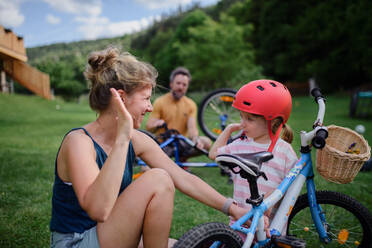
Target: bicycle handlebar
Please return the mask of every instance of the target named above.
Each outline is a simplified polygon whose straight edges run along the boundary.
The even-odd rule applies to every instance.
[[[311,91],[311,95],[314,97],[316,102],[318,102],[319,97],[320,98],[325,99],[323,95],[321,93],[319,88],[313,88]]]
[[[168,129],[167,124],[164,122],[163,124],[156,127],[156,129],[164,128],[167,132]]]
[[[312,140],[312,145],[317,149],[321,149],[325,146],[326,142],[327,141],[325,141],[328,136],[328,132],[326,130],[322,129],[321,129],[317,131],[315,136]]]
[[[158,126],[157,125],[157,129],[163,128],[165,129],[165,133],[161,134],[162,135],[166,138],[169,138],[172,134],[177,135],[181,135],[183,140],[189,145],[194,148],[198,150],[205,155],[209,156],[208,155],[209,153],[207,150],[197,147],[197,143],[195,143],[191,140],[189,138],[185,137],[178,132],[177,130],[173,129],[168,129],[167,123],[164,122],[162,125]]]
[[[318,105],[319,106],[317,118],[315,122],[314,123],[313,128],[315,128],[317,126],[322,126],[323,120],[324,120],[325,108],[325,99],[321,92],[319,88],[314,88],[313,90],[312,88],[311,94],[314,98],[315,101]]]
[[[326,141],[325,141],[328,136],[328,132],[327,128],[323,126],[323,122],[325,113],[325,99],[321,92],[319,88],[315,88],[311,90],[311,94],[314,98],[315,102],[319,105],[317,117],[313,125],[313,129],[312,131],[308,133],[304,132],[301,132],[301,145],[302,147],[306,147],[309,141],[313,145],[316,149],[320,149],[324,147],[326,143]]]

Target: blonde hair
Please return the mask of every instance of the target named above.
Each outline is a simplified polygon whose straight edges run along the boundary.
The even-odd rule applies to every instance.
[[[293,140],[293,132],[291,128],[288,124],[283,124],[282,130],[282,134],[281,138],[288,143],[290,143],[291,144]],[[274,118],[276,119],[271,120],[271,132],[274,134],[278,131],[279,127],[283,122],[283,119],[280,117]],[[250,113],[243,111],[239,111],[242,113],[250,114],[255,117],[258,118],[260,118],[266,121],[267,123],[267,121],[263,115],[256,114]]]
[[[109,47],[104,50],[91,53],[88,58],[88,63],[85,70],[84,75],[88,81],[90,90],[89,95],[89,103],[91,108],[99,112],[106,109],[110,101],[111,97],[110,88],[121,89],[130,94],[139,89],[150,86],[153,88],[156,86],[156,80],[158,73],[154,67],[148,63],[137,60],[134,56],[127,52],[120,53],[119,48]]]
[[[283,124],[282,131],[282,133],[281,138],[288,143],[290,143],[291,144],[293,140],[293,132],[291,128],[288,124]],[[280,117],[273,119],[271,123],[272,133],[274,134],[277,132],[280,125],[281,124],[283,123],[283,119]]]

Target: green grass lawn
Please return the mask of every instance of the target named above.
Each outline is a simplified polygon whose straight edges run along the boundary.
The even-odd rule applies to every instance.
[[[60,100],[48,101],[35,96],[5,95],[0,94],[0,247],[49,247],[49,223],[51,212],[51,197],[54,174],[54,161],[58,147],[64,135],[69,129],[80,126],[95,119],[96,114],[90,110],[86,100],[79,103],[67,103]],[[205,206],[177,192],[171,233],[171,237],[178,238],[187,230],[198,224],[211,221],[218,221],[227,222],[228,218],[221,213]],[[355,120],[348,117],[349,98],[344,95],[334,95],[327,98],[327,111],[325,125],[332,124],[353,128],[358,124],[363,124],[366,128],[365,138],[372,143],[372,125],[370,120]],[[345,185],[329,183],[320,177],[316,177],[317,188],[338,191],[352,196],[372,210],[371,186],[372,172],[359,174],[352,183]],[[308,97],[295,97],[293,101],[293,111],[289,123],[295,132],[294,149],[298,150],[299,143],[298,132],[303,129],[309,130],[313,123],[317,110],[313,99]],[[193,173],[202,178],[224,195],[232,195],[232,186],[227,184],[227,177],[220,177],[218,168],[192,168]],[[194,98],[200,100],[203,94],[196,94]],[[204,156],[197,160],[207,160]]]

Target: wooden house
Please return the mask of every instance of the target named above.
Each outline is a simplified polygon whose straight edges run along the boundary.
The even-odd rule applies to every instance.
[[[24,44],[23,38],[14,34],[11,30],[0,26],[0,91],[5,93],[11,91],[10,85],[7,78],[10,78],[34,93],[46,99],[51,99],[50,82],[49,75],[42,72],[26,63],[27,59],[26,51]]]

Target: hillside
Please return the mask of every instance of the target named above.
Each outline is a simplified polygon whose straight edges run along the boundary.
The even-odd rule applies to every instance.
[[[51,86],[56,94],[69,98],[74,98],[87,91],[86,83],[82,75],[89,52],[105,48],[110,44],[122,47],[141,59],[151,63],[159,72],[158,83],[166,87],[170,72],[177,66],[185,66],[191,71],[193,79],[189,91],[199,91],[224,87],[238,88],[245,82],[264,77],[283,82],[306,82],[313,77],[325,93],[343,90],[351,90],[359,86],[372,82],[372,50],[370,46],[372,42],[372,15],[372,1],[365,0],[340,2],[336,0],[324,1],[294,1],[284,2],[277,0],[256,1],[246,0],[222,0],[213,6],[202,8],[196,3],[187,9],[179,9],[171,14],[162,16],[161,20],[141,32],[120,37],[49,45],[27,49],[30,64],[51,75]]]
[[[122,49],[136,51],[136,53],[141,53],[140,49],[142,49],[148,46],[151,39],[159,30],[164,31],[171,30],[175,30],[182,19],[186,14],[196,9],[201,9],[217,20],[219,13],[225,10],[234,3],[243,0],[224,0],[226,1],[221,1],[217,4],[209,7],[202,8],[196,3],[188,8],[183,10],[180,9],[177,11],[168,15],[164,14],[161,18],[161,20],[156,22],[146,30],[141,31],[133,34],[110,38],[106,38],[94,40],[84,40],[75,42],[63,43],[59,43],[43,46],[27,48],[27,54],[30,64],[37,64],[50,58],[58,59],[58,58],[63,57],[69,54],[80,54],[84,57],[92,51],[99,50],[111,45],[121,47]],[[134,40],[133,44],[130,42]]]
[[[129,49],[130,47],[131,36],[129,35],[118,37],[93,40],[85,40],[76,42],[66,43],[59,43],[43,46],[28,48],[26,50],[30,65],[31,64],[36,65],[41,62],[49,59],[53,59],[57,60],[68,55],[80,55],[85,57],[92,51],[103,49],[109,45],[114,45],[120,47],[124,49]]]

